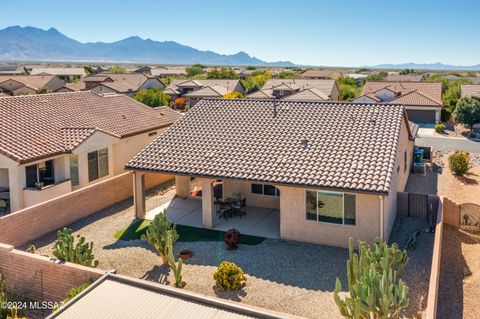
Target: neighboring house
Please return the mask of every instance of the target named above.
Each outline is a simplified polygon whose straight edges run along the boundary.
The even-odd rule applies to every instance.
[[[137,69],[131,72],[134,73],[140,73],[148,75],[151,75],[151,71],[153,68],[149,66],[142,66]]]
[[[248,95],[247,98],[252,99],[279,98],[278,99],[286,98],[292,96],[293,99],[301,99],[306,93],[310,96],[317,95],[315,92],[321,93],[321,99],[339,101],[339,89],[335,80],[309,79],[268,79],[261,90]],[[295,97],[292,95],[298,95]]]
[[[263,225],[267,228],[278,227],[280,238],[346,247],[350,237],[371,242],[378,236],[388,240],[396,215],[397,192],[403,191],[410,172],[414,143],[404,106],[391,104],[360,104],[337,102],[312,102],[276,100],[220,99],[204,99],[174,125],[126,164],[126,169],[134,171],[136,214],[140,219],[146,215],[143,175],[147,172],[175,174],[177,195],[181,198],[190,198],[201,193],[203,227],[213,228],[219,223],[214,197],[225,198],[238,197],[246,199],[247,215],[255,213],[255,206],[276,210],[280,217],[275,221],[267,220],[278,225]],[[222,182],[221,194],[215,195],[213,185]],[[191,186],[194,181],[202,190],[193,192]]]
[[[22,66],[18,66],[17,64],[0,64],[0,75],[19,75],[24,71]]]
[[[162,78],[160,77],[170,77],[187,76],[186,67],[184,66],[174,66],[166,67],[160,66],[155,68],[151,69],[151,75]]]
[[[404,82],[422,82],[426,80],[426,75],[424,74],[419,74],[412,73],[408,74],[388,74],[385,80],[387,81]]]
[[[11,97],[0,97],[0,182],[1,194],[7,192],[8,198],[0,198],[9,202],[10,211],[15,211],[67,193],[71,191],[124,172],[124,165],[130,158],[156,138],[162,131],[180,117],[179,113],[165,107],[153,109],[124,95],[100,96],[91,92],[73,92]]]
[[[32,67],[28,74],[33,75],[54,75],[58,77],[66,82],[71,82],[76,79],[80,79],[86,75],[86,73],[83,67],[73,68],[75,67]]]
[[[218,97],[219,98],[223,97],[226,94],[235,91],[245,95],[245,89],[240,80],[232,79],[202,79],[200,80],[174,80],[164,91],[164,93],[170,96],[172,101],[179,97],[186,97],[188,107],[192,107],[199,101],[204,98]]]
[[[480,97],[480,85],[468,85],[462,84],[461,87],[461,98],[468,97],[477,96],[475,97]]]
[[[129,96],[133,96],[139,91],[143,89],[158,88],[163,89],[165,86],[158,78],[145,75],[145,74],[130,73],[128,74],[98,74],[86,77],[77,83],[67,84],[56,92],[88,91],[88,90],[98,94],[124,94]]]
[[[325,70],[315,69],[311,69],[306,71],[301,74],[302,78],[315,79],[329,79],[336,80],[342,77],[344,75],[340,72],[335,70]]]
[[[367,81],[360,96],[353,100],[353,102],[360,103],[402,104],[405,105],[409,120],[416,123],[434,124],[439,122],[441,118],[441,110],[443,106],[442,99],[442,83],[436,82],[403,82],[373,81]]]
[[[167,285],[115,274],[107,273],[94,282],[79,295],[48,316],[47,319],[102,318],[167,318],[224,319],[290,319],[299,318],[290,315],[250,306],[243,303],[228,301],[224,299],[209,297],[183,289],[176,289]]]
[[[64,86],[66,84],[61,79],[56,76],[48,75],[0,75],[0,91],[9,95],[24,95],[42,93],[53,92]]]

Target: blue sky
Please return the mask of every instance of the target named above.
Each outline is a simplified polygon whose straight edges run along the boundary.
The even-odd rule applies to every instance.
[[[82,42],[102,41],[111,42],[133,35],[160,41],[171,40],[200,49],[229,54],[243,51],[266,61],[288,60],[300,64],[340,66],[353,66],[408,62],[425,63],[441,62],[446,64],[465,65],[480,64],[480,0],[404,0],[400,1],[380,0],[243,0],[237,1],[221,0],[185,0],[169,1],[85,0],[79,1],[61,0],[16,0],[3,2],[0,12],[0,29],[12,25],[31,26],[46,28],[54,27],[66,35]]]

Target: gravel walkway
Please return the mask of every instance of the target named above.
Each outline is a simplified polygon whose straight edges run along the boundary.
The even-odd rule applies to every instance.
[[[480,242],[448,225],[444,225],[442,248],[441,267],[438,306],[438,319],[463,319],[461,318],[475,319],[480,318],[480,308],[477,306],[480,299]]]
[[[191,249],[195,255],[184,264],[183,279],[187,284],[186,289],[208,295],[228,299],[309,318],[341,318],[332,296],[336,277],[340,277],[343,287],[346,287],[345,265],[348,257],[348,250],[344,249],[298,242],[267,239],[257,246],[240,245],[238,250],[232,252],[226,251],[224,242],[176,242],[175,252],[185,249]],[[78,234],[85,236],[87,240],[94,241],[94,254],[100,262],[99,269],[116,269],[119,273],[160,283],[169,284],[173,283],[173,276],[167,267],[160,265],[160,259],[147,243],[140,240],[130,241],[118,241],[112,236],[115,232],[128,226],[134,215],[131,201],[125,201],[69,226]],[[223,260],[231,261],[242,267],[247,276],[246,286],[241,291],[230,293],[215,292],[213,274],[217,267]],[[424,286],[425,275],[415,257],[421,253],[427,255],[419,260],[428,263],[428,251],[422,249],[424,240],[420,240],[418,250],[413,252],[406,272],[407,282],[411,287],[411,301],[425,295]],[[147,197],[147,210],[168,201],[175,195],[172,188],[165,190],[158,188]],[[37,253],[51,255],[55,234],[51,233],[34,242],[37,248]],[[406,222],[399,222],[397,227],[410,233],[412,228],[409,218]],[[416,313],[423,304],[412,303],[411,312]],[[397,231],[392,237],[396,240],[405,240]]]

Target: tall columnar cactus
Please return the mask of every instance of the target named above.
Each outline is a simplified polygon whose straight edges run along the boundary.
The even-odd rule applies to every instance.
[[[71,262],[82,265],[92,267],[97,267],[99,262],[94,258],[93,251],[93,242],[86,242],[84,237],[76,236],[80,240],[75,244],[75,239],[73,235],[73,230],[65,228],[57,233],[57,239],[54,245],[53,255],[57,258],[62,261],[66,261]]]
[[[166,241],[166,245],[165,249],[168,260],[168,263],[170,267],[173,272],[175,280],[175,287],[179,288],[183,288],[186,284],[182,279],[182,267],[183,263],[181,258],[178,258],[178,262],[176,264],[173,252],[173,236],[175,235],[172,230],[168,230],[170,231],[167,231]]]
[[[156,215],[154,219],[151,224],[147,227],[146,234],[141,236],[141,239],[146,241],[154,247],[157,251],[161,258],[163,264],[168,264],[168,259],[165,247],[166,247],[167,236],[169,232],[171,236],[172,244],[173,245],[179,237],[175,229],[176,225],[167,220],[166,211],[165,209],[164,211]]]
[[[342,316],[351,319],[394,319],[398,318],[402,309],[407,307],[409,303],[407,296],[408,292],[408,286],[401,280],[397,281],[397,276],[403,271],[404,267],[408,260],[406,252],[400,250],[396,244],[389,246],[380,239],[377,238],[372,249],[367,243],[359,241],[358,244],[359,254],[355,253],[352,239],[350,239],[349,246],[349,252],[350,258],[347,262],[347,272],[349,291],[350,295],[343,300],[339,297],[342,287],[339,279],[337,278],[334,294],[334,298]]]

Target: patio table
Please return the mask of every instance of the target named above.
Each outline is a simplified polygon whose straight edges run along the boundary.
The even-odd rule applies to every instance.
[[[11,199],[10,198],[10,193],[8,192],[1,192],[0,195],[0,199],[7,200]]]

